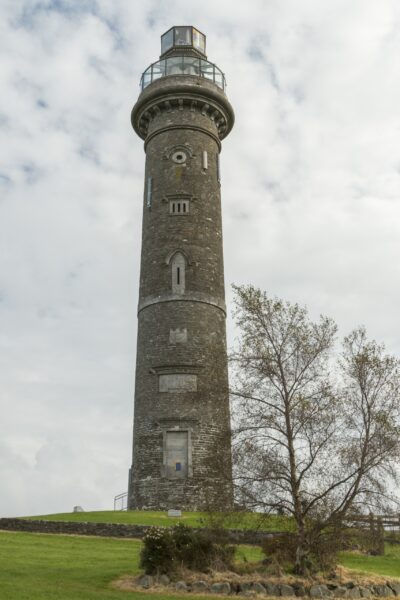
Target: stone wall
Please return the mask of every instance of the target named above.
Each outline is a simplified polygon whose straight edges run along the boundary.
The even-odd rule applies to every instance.
[[[400,583],[396,581],[388,581],[384,583],[376,584],[367,583],[361,584],[350,581],[338,583],[333,581],[325,583],[315,583],[311,585],[305,585],[304,581],[285,583],[277,583],[270,580],[244,581],[235,580],[231,581],[227,580],[219,581],[196,580],[171,582],[168,576],[163,575],[159,578],[148,575],[144,575],[131,583],[148,590],[154,586],[156,591],[160,592],[160,584],[170,592],[175,591],[179,593],[186,592],[227,595],[231,596],[236,595],[250,597],[266,596],[271,597],[308,597],[314,599],[327,598],[344,598],[353,599],[400,596]]]
[[[142,538],[150,527],[142,525],[135,525],[103,523],[59,521],[32,520],[13,518],[0,518],[0,530],[46,533],[53,534],[68,534],[110,537]],[[234,530],[228,530],[228,536],[231,544],[242,544],[259,545],[266,536],[272,536],[283,535],[281,531],[269,532]]]

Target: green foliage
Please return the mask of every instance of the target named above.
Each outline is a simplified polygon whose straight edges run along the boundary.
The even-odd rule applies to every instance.
[[[174,568],[175,550],[171,529],[164,529],[153,527],[146,535],[143,540],[143,547],[140,556],[140,565],[148,574],[157,573],[168,573]]]
[[[214,568],[227,568],[231,566],[235,551],[234,547],[216,541],[215,535],[207,531],[197,531],[181,523],[172,528],[166,529],[152,527],[143,540],[143,547],[140,558],[140,565],[148,574],[161,573],[169,573],[182,566],[192,570],[207,571],[212,564]]]

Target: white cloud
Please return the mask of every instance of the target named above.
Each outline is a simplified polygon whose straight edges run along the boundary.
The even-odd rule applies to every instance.
[[[225,271],[229,298],[229,283],[251,282],[287,299],[308,304],[313,314],[325,313],[335,317],[343,331],[363,322],[373,337],[387,342],[390,351],[400,353],[400,341],[396,327],[399,296],[400,86],[398,82],[400,47],[400,6],[396,0],[329,1],[255,0],[247,4],[215,3],[105,1],[11,1],[2,2],[0,32],[2,56],[0,110],[0,127],[5,141],[0,148],[0,401],[2,432],[0,448],[0,514],[28,514],[71,510],[75,503],[91,509],[111,507],[113,495],[125,489],[130,458],[144,148],[129,126],[130,108],[138,96],[140,72],[159,56],[159,35],[173,24],[193,23],[207,34],[208,56],[226,72],[227,92],[236,112],[236,126],[222,148]],[[235,334],[229,322],[230,340]]]

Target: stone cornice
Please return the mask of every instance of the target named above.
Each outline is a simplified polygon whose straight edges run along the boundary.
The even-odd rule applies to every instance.
[[[131,119],[132,125],[136,132],[142,139],[146,139],[149,124],[154,117],[162,112],[169,112],[186,109],[199,112],[215,123],[219,139],[226,137],[232,128],[234,121],[234,113],[232,107],[225,95],[217,86],[206,80],[193,76],[168,76],[155,81],[142,92],[132,110]]]
[[[214,297],[208,294],[199,292],[186,292],[183,295],[168,293],[155,296],[147,296],[139,301],[138,310],[138,314],[147,307],[164,302],[197,302],[207,304],[215,307],[222,311],[225,317],[226,315],[226,307],[225,303],[222,299]]]

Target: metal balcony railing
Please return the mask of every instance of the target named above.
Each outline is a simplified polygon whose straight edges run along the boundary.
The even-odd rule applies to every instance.
[[[129,493],[126,492],[119,494],[114,497],[114,511],[119,510],[127,510],[128,508],[128,503],[127,505],[128,498],[128,494]]]
[[[214,64],[206,60],[190,56],[174,56],[157,61],[150,65],[142,75],[140,83],[142,90],[154,81],[162,77],[173,75],[192,75],[204,78],[213,82],[224,91],[226,87],[226,82],[225,77],[221,70]]]

